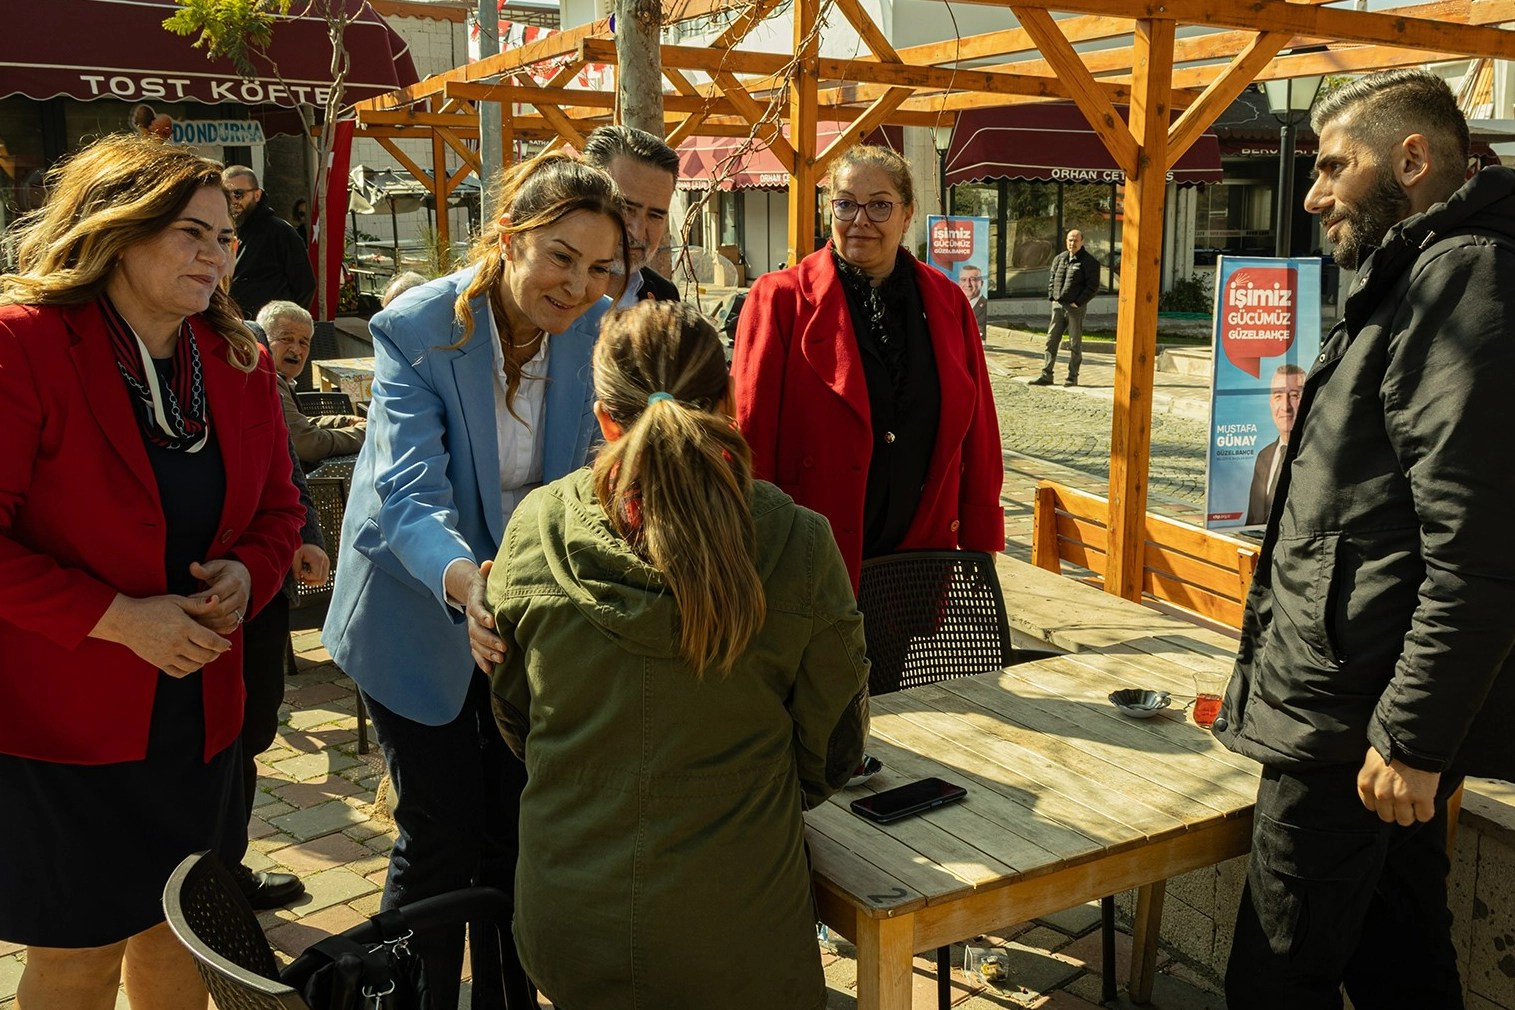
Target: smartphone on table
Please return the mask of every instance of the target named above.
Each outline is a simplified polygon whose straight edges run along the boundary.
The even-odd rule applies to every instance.
[[[852,801],[850,805],[854,813],[878,823],[889,823],[961,800],[966,796],[966,788],[932,776]]]

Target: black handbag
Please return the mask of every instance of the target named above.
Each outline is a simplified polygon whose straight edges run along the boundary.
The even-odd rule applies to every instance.
[[[319,965],[301,972],[304,980],[299,990],[311,1010],[426,1010],[428,986],[423,960],[410,949],[409,942],[412,934],[401,908],[380,913],[370,918],[381,939],[377,943],[361,944],[343,935],[334,935],[312,945],[301,959],[307,966],[313,957]]]

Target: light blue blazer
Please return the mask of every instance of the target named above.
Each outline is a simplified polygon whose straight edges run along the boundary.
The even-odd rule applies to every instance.
[[[367,435],[357,461],[343,525],[334,589],[321,640],[337,663],[368,694],[395,713],[426,725],[441,725],[459,716],[471,678],[472,662],[464,616],[445,602],[442,575],[452,559],[465,556],[479,563],[495,557],[507,522],[501,498],[487,295],[471,303],[476,324],[472,338],[462,348],[445,349],[462,337],[453,303],[475,274],[471,267],[408,291],[370,321],[376,363]],[[603,298],[565,332],[551,337],[543,431],[543,482],[553,481],[584,465],[598,428],[592,410],[591,354],[609,298]]]

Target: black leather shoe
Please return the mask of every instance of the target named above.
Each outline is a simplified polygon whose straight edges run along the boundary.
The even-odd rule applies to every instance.
[[[1052,378],[1043,374],[1037,378],[1030,381],[1027,385],[1040,386],[1049,386],[1053,384]]]
[[[254,910],[265,910],[286,906],[305,895],[305,889],[299,878],[291,874],[260,871],[254,872],[241,863],[232,868],[232,874],[236,879],[242,892]]]
[[[1066,387],[1076,387],[1080,384],[1076,378],[1068,378],[1063,385]]]

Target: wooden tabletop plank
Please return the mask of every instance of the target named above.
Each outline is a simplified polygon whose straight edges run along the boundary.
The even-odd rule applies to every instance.
[[[1102,698],[1066,699],[1027,684],[1016,684],[1004,674],[999,684],[978,676],[943,682],[940,687],[963,703],[982,708],[984,720],[1009,719],[1056,742],[1043,748],[1050,755],[1055,750],[1057,760],[1104,787],[1106,796],[1128,795],[1186,824],[1214,817],[1223,817],[1239,803],[1250,804],[1253,798],[1214,796],[1202,777],[1191,774],[1182,754],[1156,753],[1142,733],[1120,725],[1101,725],[1094,706],[1109,704]],[[1200,759],[1199,767],[1213,767],[1214,762]]]
[[[1175,817],[1139,795],[1142,791],[1157,792],[1136,776],[1112,777],[1109,765],[1085,758],[1060,739],[965,702],[962,698],[948,693],[938,684],[878,699],[904,711],[892,714],[943,737],[960,741],[968,752],[961,766],[974,771],[989,762],[1032,779],[1029,792],[1040,802],[1049,795],[1060,795],[1094,814],[1089,823],[1073,819],[1067,823],[1092,837],[1109,838],[1111,842],[1123,842],[1136,838],[1150,839],[1184,829],[1185,817]],[[873,733],[909,747],[888,717],[876,719]],[[1098,833],[1094,821],[1117,821],[1120,825],[1113,836]]]
[[[923,855],[875,825],[828,801],[809,811],[805,815],[808,827],[834,841],[857,857],[883,869],[906,889],[907,895],[893,895],[887,891],[849,892],[855,899],[867,899],[867,906],[875,911],[883,909],[897,910],[896,903],[913,895],[936,899],[972,892],[974,883],[957,876],[934,859]],[[830,875],[830,871],[816,863],[816,869]]]
[[[871,915],[884,909],[893,914],[902,914],[924,906],[926,902],[925,897],[897,876],[886,871],[811,824],[808,813],[806,835],[814,874],[838,893],[849,899],[850,903]]]
[[[1252,760],[1233,753],[1217,742],[1212,733],[1192,723],[1186,703],[1193,699],[1193,684],[1184,674],[1166,669],[1157,658],[1144,659],[1138,672],[1131,673],[1123,658],[1093,653],[1084,653],[1013,667],[1009,672],[1011,676],[1054,692],[1067,693],[1087,684],[1108,699],[1109,692],[1128,686],[1170,691],[1176,704],[1148,719],[1135,720],[1123,715],[1112,705],[1097,706],[1100,717],[1160,738],[1164,745],[1203,755],[1241,773],[1240,783],[1253,795],[1260,766]]]

